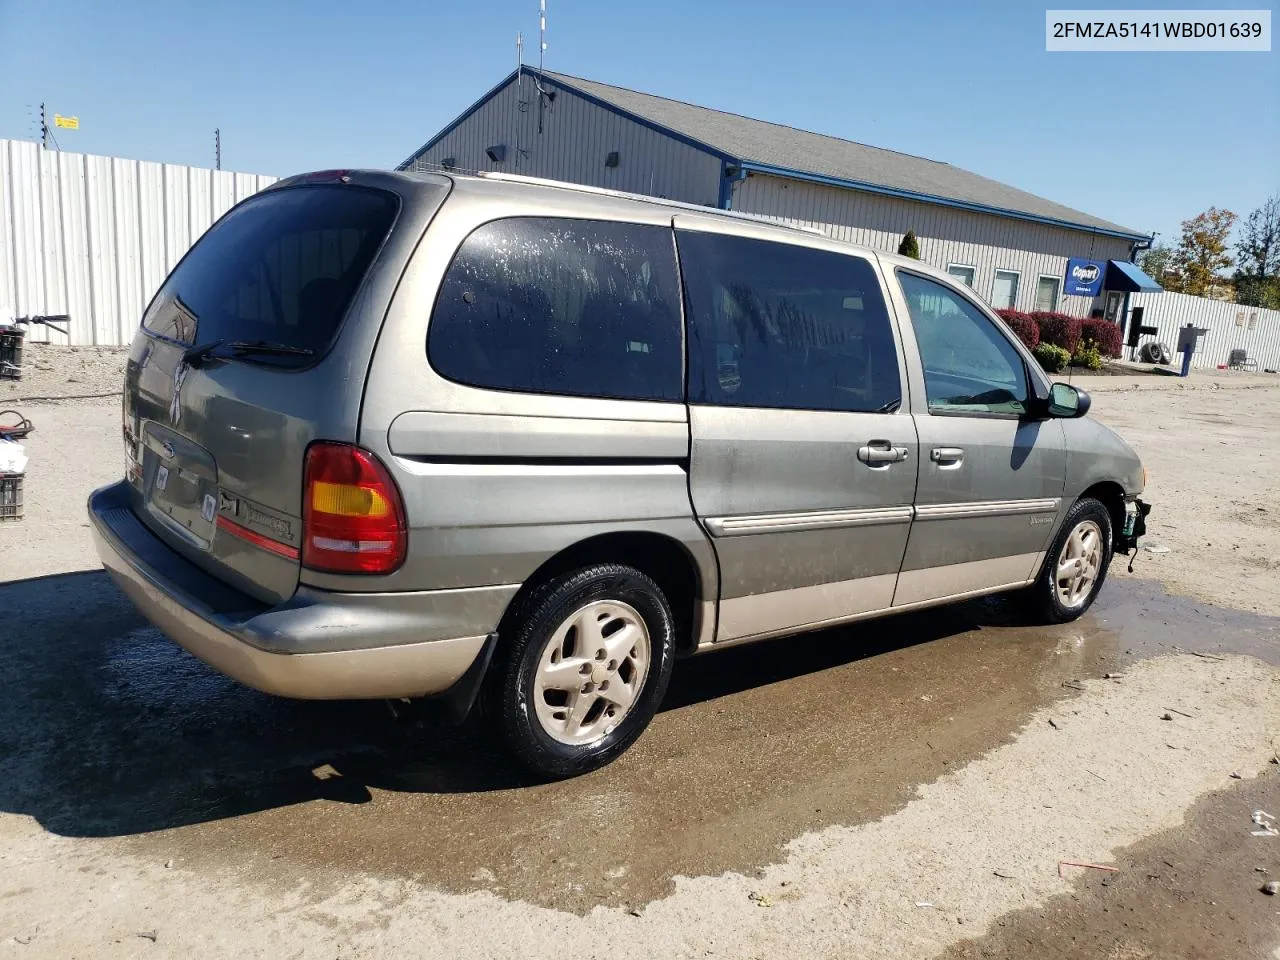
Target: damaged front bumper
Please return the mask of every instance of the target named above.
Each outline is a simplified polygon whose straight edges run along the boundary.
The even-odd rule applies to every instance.
[[[1137,548],[1139,540],[1146,532],[1146,518],[1151,511],[1152,505],[1145,502],[1139,496],[1125,503],[1125,522],[1122,530],[1116,531],[1114,538],[1114,549],[1116,553],[1128,555]]]

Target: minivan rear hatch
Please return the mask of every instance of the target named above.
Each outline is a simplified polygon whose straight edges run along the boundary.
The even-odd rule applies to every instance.
[[[124,418],[127,464],[135,512],[154,532],[192,562],[263,602],[280,602],[293,594],[299,580],[303,475],[307,446],[316,438],[354,443],[361,391],[377,329],[344,333],[344,326],[380,324],[383,313],[369,283],[401,209],[402,198],[391,191],[356,184],[344,177],[331,182],[310,181],[269,189],[239,204],[213,226],[178,264],[148,308],[132,351],[125,384]]]

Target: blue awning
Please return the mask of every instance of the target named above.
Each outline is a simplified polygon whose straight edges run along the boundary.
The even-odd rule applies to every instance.
[[[1153,279],[1140,270],[1135,264],[1125,261],[1109,260],[1106,279],[1104,286],[1106,289],[1132,293],[1139,292],[1161,292],[1163,288]]]

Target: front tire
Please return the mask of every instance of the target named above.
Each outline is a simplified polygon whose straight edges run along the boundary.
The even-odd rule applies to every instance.
[[[1039,623],[1058,624],[1072,621],[1083,615],[1093,603],[1105,580],[1113,554],[1113,532],[1111,515],[1105,505],[1092,498],[1082,498],[1073,505],[1046,555],[1043,567],[1034,585],[1026,590],[1024,605],[1030,617]]]
[[[491,679],[498,725],[507,744],[520,762],[539,776],[557,779],[582,774],[606,765],[631,746],[646,729],[666,693],[675,657],[674,622],[667,599],[654,581],[636,568],[619,564],[596,564],[555,577],[532,592],[514,615]]]

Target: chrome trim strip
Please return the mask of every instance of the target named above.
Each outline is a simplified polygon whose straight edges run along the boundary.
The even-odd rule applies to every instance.
[[[596,476],[605,477],[664,476],[683,477],[687,471],[678,464],[655,464],[619,462],[615,464],[515,462],[511,463],[478,463],[426,461],[394,456],[394,464],[406,473],[416,477],[573,477]]]
[[[1061,503],[1060,497],[1039,499],[1010,500],[1002,501],[986,501],[923,505],[915,507],[915,516],[917,520],[953,519],[977,517],[1010,516],[1057,512]]]
[[[859,526],[909,523],[913,516],[913,508],[909,506],[898,507],[819,511],[812,512],[731,517],[708,518],[704,521],[709,532],[715,537],[723,537]]]

